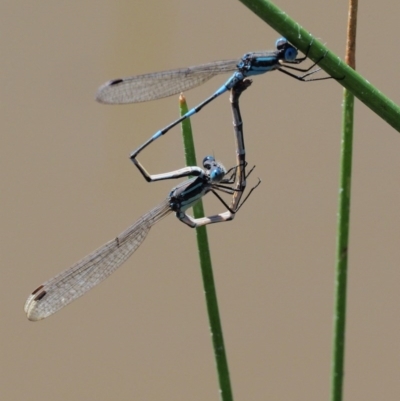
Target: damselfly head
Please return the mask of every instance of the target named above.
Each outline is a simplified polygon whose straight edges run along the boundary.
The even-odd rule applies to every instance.
[[[282,37],[277,40],[275,45],[281,57],[280,58],[285,61],[291,61],[295,60],[298,54],[298,53],[297,49],[288,42],[287,39]]]
[[[214,182],[220,182],[226,174],[226,170],[224,166],[220,162],[216,161],[214,157],[212,156],[206,156],[203,160],[203,166],[206,170],[206,174],[209,176],[211,181]]]

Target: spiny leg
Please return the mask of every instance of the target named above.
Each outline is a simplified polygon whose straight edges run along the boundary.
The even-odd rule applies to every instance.
[[[287,64],[299,64],[304,61],[307,57],[312,44],[311,42],[304,57],[297,59],[293,61],[287,61],[281,62],[281,67],[277,70],[291,77],[303,82],[319,81],[322,80],[333,79],[340,80],[345,78],[343,77],[337,78],[330,76],[317,78],[307,79],[305,78],[318,72],[322,69],[318,68],[314,70],[312,69],[318,65],[320,61],[326,57],[327,52],[323,55],[315,62],[309,67],[305,69],[294,67]],[[302,75],[297,75],[285,70],[284,68],[293,70],[306,73]]]

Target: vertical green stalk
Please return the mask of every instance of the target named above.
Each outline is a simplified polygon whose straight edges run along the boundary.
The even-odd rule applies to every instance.
[[[353,122],[354,97],[347,89],[344,90],[343,115],[343,125],[341,155],[341,169],[339,195],[339,206],[337,228],[337,245],[336,249],[335,294],[334,329],[333,347],[332,370],[331,384],[332,388],[331,401],[342,401],[344,373],[345,337],[346,309],[347,271],[348,260],[350,205],[351,177],[352,160]]]
[[[225,349],[217,299],[215,284],[213,275],[212,266],[207,234],[206,226],[196,228],[197,241],[202,275],[211,332],[219,381],[221,397],[222,401],[233,401],[233,397],[231,388],[228,364]],[[190,119],[187,119],[182,122],[182,132],[186,161],[186,165],[191,166],[197,165],[193,138]],[[193,207],[193,213],[195,218],[200,218],[204,216],[204,210],[201,198]],[[182,94],[180,97],[180,115],[185,114],[188,110],[185,98]]]
[[[343,397],[345,346],[346,309],[347,287],[347,275],[350,222],[350,206],[351,184],[354,109],[354,96],[346,89],[344,90],[341,159],[341,165],[337,235],[336,264],[335,297],[334,332],[333,347],[332,369],[331,386],[331,401],[341,401]],[[346,62],[350,67],[355,68],[355,46],[356,42],[357,0],[350,0],[346,53]]]

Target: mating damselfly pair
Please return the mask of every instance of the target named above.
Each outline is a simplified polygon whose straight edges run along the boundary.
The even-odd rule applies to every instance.
[[[173,95],[200,85],[216,75],[229,72],[235,73],[211,96],[184,115],[156,133],[148,140],[131,154],[130,158],[148,182],[192,176],[193,177],[174,187],[164,201],[142,216],[125,231],[72,266],[41,285],[29,296],[25,304],[25,311],[29,320],[36,321],[51,315],[85,293],[105,279],[127,260],[143,242],[152,226],[171,212],[175,212],[178,219],[192,228],[232,220],[237,212],[255,188],[259,185],[260,181],[252,188],[243,201],[242,196],[246,187],[246,179],[253,169],[246,173],[247,164],[239,102],[240,94],[252,84],[248,77],[262,74],[269,71],[278,70],[300,81],[313,81],[331,78],[307,78],[320,69],[313,69],[317,63],[306,69],[302,69],[293,66],[304,61],[308,57],[297,58],[297,50],[282,37],[276,43],[276,51],[249,53],[238,60],[221,61],[188,68],[149,74],[109,81],[98,90],[97,100],[104,103],[128,103],[146,101]],[[151,143],[185,119],[200,111],[204,106],[225,92],[231,90],[230,102],[232,108],[236,147],[236,166],[227,170],[211,156],[206,156],[203,161],[203,168],[195,166],[187,167],[172,172],[153,175],[149,174],[137,159],[138,154]],[[212,216],[195,219],[186,213],[187,209],[209,192],[213,193],[227,209],[225,212]],[[233,195],[229,206],[216,191]],[[305,73],[299,77],[284,68]]]

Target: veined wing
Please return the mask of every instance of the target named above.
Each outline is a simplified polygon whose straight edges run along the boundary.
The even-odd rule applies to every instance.
[[[168,199],[144,215],[116,238],[108,242],[72,266],[46,282],[40,286],[28,297],[24,308],[29,320],[35,321],[43,319],[49,316],[84,294],[105,279],[126,261],[145,239],[151,227],[157,222],[171,212]]]
[[[96,100],[102,103],[113,104],[120,104],[142,102],[161,98],[171,96],[190,89],[200,85],[217,75],[235,71],[240,60],[240,59],[233,60],[223,60],[186,68],[153,73],[117,79],[109,81],[100,87],[96,95]]]

